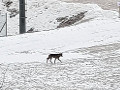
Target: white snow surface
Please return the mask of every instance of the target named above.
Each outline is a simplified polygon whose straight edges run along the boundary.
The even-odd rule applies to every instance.
[[[118,13],[114,11],[106,10],[104,10],[97,6],[97,5],[73,3],[67,3],[56,0],[48,1],[50,0],[41,0],[29,1],[29,0],[25,3],[27,3],[27,14],[28,18],[27,19],[27,23],[29,28],[34,27],[37,31],[38,29],[42,32],[23,34],[24,35],[19,35],[8,37],[0,38],[0,43],[1,52],[0,56],[1,58],[0,62],[8,63],[15,62],[29,62],[36,61],[45,62],[45,58],[47,54],[54,53],[67,52],[68,50],[72,50],[78,48],[94,46],[94,45],[107,44],[115,42],[119,42],[119,29],[120,21],[118,17]],[[54,20],[59,17],[70,16],[75,15],[84,11],[88,11],[85,15],[85,17],[80,21],[71,26],[63,28],[55,29],[59,23]],[[18,20],[17,16],[12,18],[8,18],[8,32],[10,32],[13,34],[17,32],[15,31],[19,31],[16,24],[15,20]],[[16,8],[18,1],[14,1],[14,5],[9,8]]]
[[[12,36],[8,37],[0,38],[0,44],[1,42],[0,49],[1,47],[1,52],[0,56],[1,58],[0,62],[4,62],[8,63],[15,62],[29,62],[36,61],[45,62],[46,56],[47,55],[51,53],[62,53],[66,52],[70,50],[73,50],[78,48],[87,47],[103,44],[107,44],[112,43],[119,42],[119,38],[120,38],[119,34],[120,32],[118,28],[120,27],[119,24],[120,24],[119,20],[116,20],[104,18],[97,18],[93,20],[91,20],[91,21],[76,25],[64,28],[52,30],[50,31],[45,31],[33,33],[31,33],[20,35]]]
[[[28,15],[27,22],[28,23],[27,28],[33,27],[37,30],[42,31],[40,32],[31,33],[27,33],[20,35],[14,35],[18,33],[18,28],[17,24],[18,16],[12,18],[8,18],[9,24],[8,22],[9,30],[9,35],[13,35],[15,36],[0,37],[0,87],[1,90],[120,90],[120,58],[120,20],[118,17],[118,13],[114,11],[107,10],[103,10],[96,5],[86,4],[80,4],[60,2],[60,1],[35,0],[33,1],[29,1],[26,3],[30,3],[31,6],[28,5],[28,9],[27,14]],[[58,17],[71,16],[83,11],[89,11],[85,15],[85,17],[80,21],[71,26],[57,29],[55,29],[59,23],[54,20]],[[52,53],[63,53],[63,57],[60,57],[62,64],[58,61],[54,64],[46,63],[47,56]],[[15,6],[10,6],[16,8],[16,1],[15,2]]]

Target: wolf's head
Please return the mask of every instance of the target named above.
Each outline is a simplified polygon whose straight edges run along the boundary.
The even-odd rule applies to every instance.
[[[60,56],[63,57],[63,55],[64,54],[60,53]]]

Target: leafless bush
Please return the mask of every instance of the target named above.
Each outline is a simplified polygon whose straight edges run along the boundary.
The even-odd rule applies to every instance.
[[[28,33],[32,33],[34,30],[34,28],[30,28],[27,32]]]
[[[11,9],[8,9],[8,10],[10,13],[10,18],[14,17],[20,12],[15,8]]]
[[[10,7],[10,5],[14,2],[10,1],[5,1],[4,4],[4,6],[9,7]]]

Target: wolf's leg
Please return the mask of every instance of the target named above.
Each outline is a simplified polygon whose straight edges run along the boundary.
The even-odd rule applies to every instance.
[[[53,62],[51,60],[53,59],[50,59],[51,64]]]
[[[48,59],[49,60],[47,57],[46,63],[48,63]]]
[[[54,63],[55,65],[56,59],[55,57]]]
[[[58,59],[62,64],[62,62],[58,57]]]

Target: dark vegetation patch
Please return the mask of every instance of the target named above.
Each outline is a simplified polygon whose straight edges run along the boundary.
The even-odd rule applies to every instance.
[[[70,17],[66,16],[64,17],[60,17],[56,19],[58,23],[59,21],[60,23],[57,27],[57,28],[66,27],[64,26],[69,26],[79,21],[83,18],[85,17],[85,13],[88,11],[83,11],[85,12],[82,12],[76,15],[74,15]]]
[[[10,5],[11,6],[13,2],[11,1],[7,1],[3,2],[5,4],[3,5],[7,7],[7,11],[10,12],[9,16],[10,14],[10,18],[15,17],[18,13],[19,15],[19,12],[16,8],[10,9]]]

